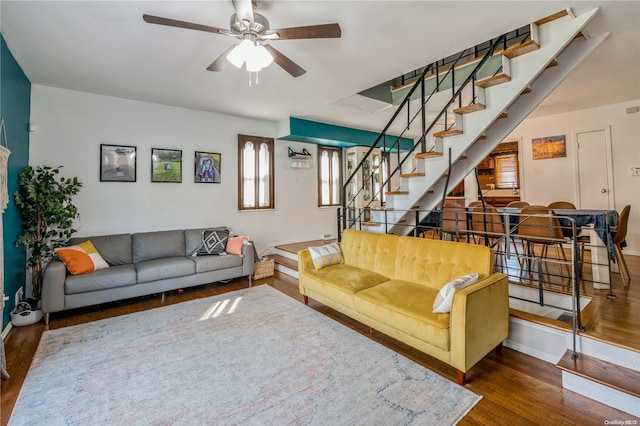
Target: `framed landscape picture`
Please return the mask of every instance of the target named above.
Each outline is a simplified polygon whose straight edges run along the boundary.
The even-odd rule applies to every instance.
[[[532,144],[533,160],[566,157],[566,139],[565,135],[560,135],[558,136],[546,137],[542,138],[532,139]]]
[[[215,153],[203,152],[195,151],[195,174],[194,179],[195,183],[221,183],[221,153]]]
[[[136,147],[131,146],[100,144],[100,182],[136,182],[136,168],[137,162]]]
[[[151,173],[151,182],[159,182],[182,183],[182,150],[164,149],[152,148],[151,157],[152,162]]]

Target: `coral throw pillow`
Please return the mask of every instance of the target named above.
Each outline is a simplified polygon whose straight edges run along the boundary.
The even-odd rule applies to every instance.
[[[62,248],[55,249],[55,251],[58,256],[64,263],[71,274],[76,275],[87,273],[102,269],[108,268],[109,266],[99,253],[90,240],[88,240],[80,244]]]
[[[244,257],[242,253],[242,249],[244,242],[249,240],[249,237],[245,236],[238,236],[236,237],[229,237],[227,240],[226,248],[225,250],[227,254],[234,254],[239,256]]]

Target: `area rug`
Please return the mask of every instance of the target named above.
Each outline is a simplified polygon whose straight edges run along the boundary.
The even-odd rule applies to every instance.
[[[45,332],[43,336],[11,417],[9,425],[322,425],[454,425],[480,400],[479,396],[266,285],[80,325]]]

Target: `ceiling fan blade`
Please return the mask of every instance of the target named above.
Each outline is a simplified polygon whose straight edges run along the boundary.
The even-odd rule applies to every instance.
[[[270,35],[276,33],[279,35],[278,40],[297,39],[330,38],[341,38],[341,29],[338,23],[334,23],[332,24],[327,24],[307,26],[278,29],[273,29],[266,32],[266,35]]]
[[[223,71],[229,63],[226,58],[230,51],[237,46],[233,43],[229,48],[224,51],[207,69],[207,70],[216,72]]]
[[[294,62],[272,46],[268,44],[264,45],[264,46],[269,52],[272,56],[275,63],[276,63],[287,72],[294,77],[298,77],[307,72]]]
[[[143,14],[143,20],[148,23],[195,30],[213,33],[217,33],[226,35],[230,35],[230,31],[216,27],[199,24],[183,21],[151,15]]]
[[[236,17],[241,21],[246,20],[250,22],[254,21],[253,11],[252,0],[232,0],[236,13]]]

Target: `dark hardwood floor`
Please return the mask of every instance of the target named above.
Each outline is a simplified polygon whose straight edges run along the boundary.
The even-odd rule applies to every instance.
[[[562,388],[561,371],[554,365],[504,347],[502,360],[498,361],[493,351],[467,373],[467,388],[484,397],[461,422],[460,425],[602,425],[609,421],[640,421],[627,414]],[[617,298],[612,300],[602,297],[597,300],[586,324],[597,336],[619,335],[638,343],[638,329],[640,306],[640,258],[627,256],[632,278],[629,288],[623,289],[618,277],[614,276]],[[247,280],[234,280],[226,284],[214,284],[167,293],[164,298],[158,295],[52,315],[50,328],[55,329],[172,304],[246,288]],[[0,392],[1,426],[7,424],[17,398],[44,329],[43,323],[30,326],[13,328],[5,342],[8,368],[11,378],[2,382]],[[369,333],[369,328],[331,309],[311,300],[308,306],[383,344],[454,382],[458,379],[455,369],[378,332]],[[302,298],[298,291],[297,280],[277,271],[273,277],[256,281],[254,285],[269,285],[301,302]]]

